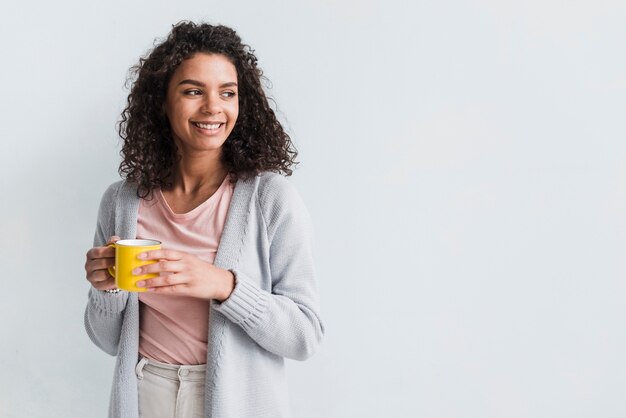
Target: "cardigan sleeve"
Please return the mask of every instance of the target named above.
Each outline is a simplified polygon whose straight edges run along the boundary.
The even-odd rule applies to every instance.
[[[90,287],[88,301],[84,317],[85,328],[88,335],[94,344],[110,355],[117,355],[122,323],[122,318],[128,297],[128,292],[123,291],[113,294],[107,293]],[[109,237],[115,234],[115,206],[118,193],[122,183],[118,182],[110,186],[105,192],[101,200],[100,204],[94,241],[94,247],[105,245]]]
[[[262,289],[241,271],[233,270],[236,280],[235,287],[229,298],[220,304],[215,304],[214,308],[225,315],[228,319],[242,327],[249,336],[265,349],[277,355],[297,360],[307,359],[315,352],[323,337],[324,329],[319,313],[318,292],[312,254],[312,230],[309,215],[300,197],[291,183],[281,176],[272,176],[268,182],[259,193],[259,201],[267,228],[272,286],[271,292]]]

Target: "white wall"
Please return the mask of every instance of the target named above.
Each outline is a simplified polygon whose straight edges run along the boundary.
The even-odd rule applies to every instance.
[[[84,255],[91,244],[98,201],[105,187],[117,178],[119,144],[114,129],[126,95],[123,85],[127,69],[176,21],[187,18],[231,25],[255,48],[303,161],[293,178],[308,205],[316,225],[317,258],[327,336],[320,352],[307,363],[289,363],[293,407],[297,417],[562,418],[626,416],[626,305],[626,215],[626,5],[620,1],[495,0],[427,2],[331,0],[294,2],[122,1],[92,2],[64,0],[14,3],[0,6],[2,150],[0,154],[0,258],[3,275],[0,297],[0,417],[105,417],[114,360],[93,346],[83,330],[82,317],[88,286],[83,272]]]

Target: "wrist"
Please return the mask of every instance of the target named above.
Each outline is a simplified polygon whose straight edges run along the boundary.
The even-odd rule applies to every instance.
[[[219,270],[221,280],[219,280],[220,284],[220,288],[218,294],[215,298],[219,303],[223,302],[229,298],[235,287],[235,275],[229,270],[225,270],[221,269]]]

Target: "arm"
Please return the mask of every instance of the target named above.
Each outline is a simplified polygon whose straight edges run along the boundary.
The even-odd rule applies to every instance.
[[[113,294],[91,287],[89,291],[89,297],[84,316],[85,328],[89,337],[97,346],[110,355],[116,355],[118,347],[122,322],[122,318],[128,297],[128,292],[121,292]],[[103,247],[107,242],[107,237],[114,235],[115,223],[115,204],[118,191],[121,186],[121,182],[108,187],[101,200],[98,215],[97,225],[94,240],[94,249],[90,250],[91,254],[96,247]],[[87,263],[90,263],[90,257],[88,252]],[[109,274],[104,271],[98,274]]]
[[[265,218],[270,246],[270,266],[272,278],[272,292],[263,290],[241,271],[233,271],[236,281],[234,290],[224,302],[214,304],[215,309],[243,328],[249,336],[265,349],[275,354],[297,360],[303,360],[310,357],[320,344],[324,331],[319,314],[318,294],[312,255],[312,239],[310,219],[301,199],[291,184],[284,178],[275,175],[260,194],[259,202]]]

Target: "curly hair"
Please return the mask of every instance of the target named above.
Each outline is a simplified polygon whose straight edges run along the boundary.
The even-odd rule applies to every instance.
[[[270,106],[262,85],[264,77],[252,48],[244,43],[234,30],[222,25],[196,24],[192,22],[184,21],[175,25],[164,41],[154,47],[148,55],[131,68],[128,81],[132,86],[118,125],[119,134],[123,141],[119,171],[122,177],[138,184],[138,195],[145,198],[154,188],[171,186],[169,179],[179,158],[168,119],[163,109],[170,80],[174,72],[183,61],[198,52],[224,55],[236,68],[239,93],[239,115],[232,132],[223,145],[221,157],[224,166],[235,181],[240,178],[247,178],[263,171],[272,171],[291,176],[297,152],[289,136],[284,130]]]

